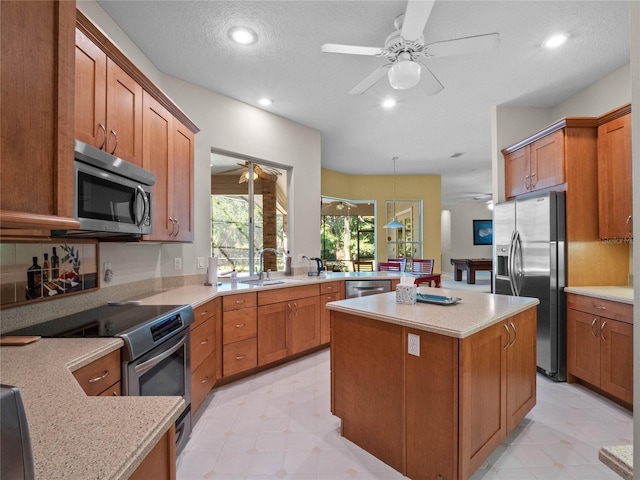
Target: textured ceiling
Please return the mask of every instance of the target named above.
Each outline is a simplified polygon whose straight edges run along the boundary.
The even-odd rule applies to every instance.
[[[493,105],[551,107],[629,62],[629,3],[622,1],[436,1],[423,34],[427,43],[498,31],[501,39],[498,49],[471,55],[429,58],[425,63],[445,87],[437,96],[427,96],[419,87],[404,91],[391,90],[385,77],[361,96],[348,95],[351,89],[386,61],[382,58],[321,53],[321,44],[330,43],[382,47],[387,36],[394,31],[393,20],[406,9],[406,1],[269,1],[124,1],[98,0],[103,8],[161,71],[255,106],[258,97],[271,97],[276,103],[264,109],[322,131],[322,167],[347,173],[392,174],[392,157],[397,156],[397,174],[442,174],[443,203],[461,202],[491,191],[490,111]],[[259,35],[259,42],[248,47],[230,43],[226,31],[236,25],[250,26]],[[539,48],[543,38],[560,30],[572,35],[567,45],[553,52]],[[392,95],[399,101],[397,107],[389,112],[379,108],[380,99]],[[449,158],[456,152],[464,153],[456,158]]]

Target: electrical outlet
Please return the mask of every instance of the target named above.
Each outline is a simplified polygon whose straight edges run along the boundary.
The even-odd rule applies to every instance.
[[[182,268],[182,258],[178,257],[176,258],[174,258],[174,270],[181,270]]]
[[[298,263],[302,263],[304,260],[304,255],[302,254],[298,254]]]
[[[103,271],[110,270],[112,269],[111,263],[109,262],[104,262],[103,267]]]
[[[420,336],[415,334],[409,333],[408,334],[408,353],[415,356],[420,356]]]
[[[205,261],[204,257],[197,257],[197,268],[200,269],[204,269],[205,267]]]

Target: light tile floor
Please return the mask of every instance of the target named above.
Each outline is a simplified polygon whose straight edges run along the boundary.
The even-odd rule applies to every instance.
[[[228,480],[340,480],[405,479],[405,477],[342,437],[339,432],[340,420],[330,413],[330,388],[329,353],[327,349],[215,390],[210,393],[196,416],[194,430],[189,442],[178,459],[177,480],[223,479]],[[538,374],[537,405],[472,478],[476,480],[515,479],[574,479],[587,480],[620,478],[597,459],[600,446],[632,443],[632,413],[580,386],[554,382]]]

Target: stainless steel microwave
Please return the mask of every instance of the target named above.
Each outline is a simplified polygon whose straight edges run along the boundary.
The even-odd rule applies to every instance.
[[[155,182],[155,175],[135,165],[76,139],[75,144],[74,192],[74,216],[80,223],[80,230],[59,230],[51,232],[55,236],[95,237],[118,236],[139,236],[152,233],[153,189]]]

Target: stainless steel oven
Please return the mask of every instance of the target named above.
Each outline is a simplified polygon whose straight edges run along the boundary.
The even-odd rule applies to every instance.
[[[174,306],[168,305],[141,305],[129,302],[129,304],[105,305],[11,332],[8,335],[39,335],[45,337],[120,337],[124,342],[122,359],[123,394],[131,396],[180,396],[184,399],[185,407],[176,423],[176,448],[179,452],[188,440],[191,430],[190,326],[194,321],[193,308],[189,305]]]

